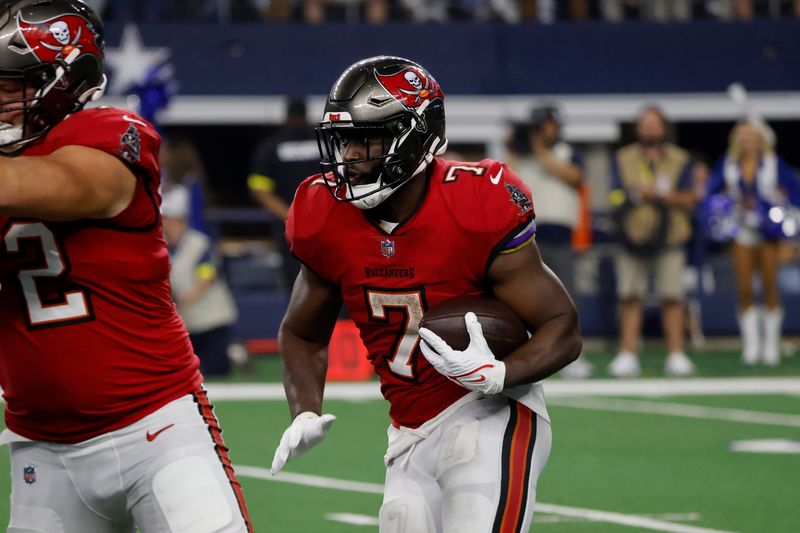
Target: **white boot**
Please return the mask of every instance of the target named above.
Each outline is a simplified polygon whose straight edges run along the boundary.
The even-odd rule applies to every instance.
[[[758,363],[761,348],[760,333],[760,321],[761,309],[755,306],[751,306],[741,312],[739,318],[742,343],[742,360],[745,365],[751,366]]]
[[[780,307],[772,310],[767,310],[764,314],[764,337],[762,357],[763,363],[768,366],[777,366],[780,362],[780,343],[783,315],[783,311]]]

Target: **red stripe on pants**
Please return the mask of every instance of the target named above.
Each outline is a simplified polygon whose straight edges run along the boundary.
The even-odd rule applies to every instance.
[[[193,394],[202,416],[207,425],[215,446],[215,450],[222,464],[235,495],[239,507],[249,532],[253,533],[253,528],[249,516],[241,487],[235,475],[230,458],[228,454],[228,449],[225,445],[222,436],[222,432],[217,419],[213,412],[213,408],[208,400],[206,391],[201,389]]]

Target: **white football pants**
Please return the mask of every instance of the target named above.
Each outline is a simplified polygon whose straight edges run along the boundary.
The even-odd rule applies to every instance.
[[[433,420],[416,429],[390,427],[384,499],[379,518],[380,533],[515,533],[528,531],[532,522],[537,480],[549,457],[552,440],[550,423],[522,404],[501,394],[482,398],[469,394]]]
[[[137,526],[142,533],[238,533],[252,531],[239,484],[235,477],[217,422],[203,390],[170,403],[132,425],[77,444],[56,444],[27,440],[7,430],[2,437],[11,447],[12,488],[9,533],[132,533]]]

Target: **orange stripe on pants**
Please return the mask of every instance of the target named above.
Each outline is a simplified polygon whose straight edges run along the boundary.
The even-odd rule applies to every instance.
[[[524,520],[526,508],[532,455],[536,434],[535,421],[533,412],[525,406],[513,400],[509,400],[511,412],[504,442],[502,464],[503,465],[501,495],[493,530],[496,533],[518,533]]]

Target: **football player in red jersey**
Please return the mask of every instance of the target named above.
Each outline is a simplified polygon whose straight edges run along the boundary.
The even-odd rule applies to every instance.
[[[21,0],[0,2],[0,149],[5,157],[0,158],[0,385],[4,391],[6,427],[0,439],[11,447],[12,490],[9,532],[87,533],[158,532],[242,532],[251,530],[241,494],[217,423],[202,386],[202,378],[184,327],[170,299],[168,254],[161,230],[158,162],[159,136],[151,125],[130,112],[109,108],[83,109],[84,104],[100,95],[104,86],[102,21],[83,3],[76,0]]]
[[[537,477],[548,459],[551,443],[550,425],[539,381],[573,361],[581,351],[581,341],[575,308],[560,282],[542,262],[534,241],[534,212],[529,190],[508,167],[498,161],[456,162],[437,157],[446,147],[443,91],[422,66],[402,58],[381,56],[363,60],[347,68],[332,88],[318,132],[324,173],[307,178],[298,189],[287,222],[287,237],[293,253],[303,262],[279,336],[286,392],[293,420],[276,450],[272,472],[322,440],[336,417],[321,412],[329,340],[342,301],[358,327],[391,408],[384,501],[379,514],[380,530],[407,533],[525,531],[531,524]],[[417,329],[424,311],[451,296],[489,294],[508,305],[526,323],[532,335],[529,342],[499,362],[489,350],[473,312],[464,316],[472,342],[467,350],[457,353],[431,331]]]

